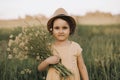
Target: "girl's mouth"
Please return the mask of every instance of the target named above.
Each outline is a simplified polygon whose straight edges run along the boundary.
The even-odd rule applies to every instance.
[[[60,36],[65,36],[63,35],[57,35]]]

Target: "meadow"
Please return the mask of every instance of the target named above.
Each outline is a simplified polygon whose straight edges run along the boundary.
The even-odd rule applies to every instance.
[[[120,24],[115,24],[117,25],[77,25],[76,31],[75,34],[70,37],[70,39],[75,41],[79,43],[83,49],[83,52],[82,52],[89,75],[90,80],[120,80]],[[9,54],[7,50],[8,46],[9,37],[11,34],[15,36],[13,38],[14,40],[16,35],[17,36],[21,31],[22,33],[22,27],[18,27],[14,28],[8,28],[10,29],[4,28],[0,28],[0,80],[44,80],[46,75],[46,71],[42,72],[38,72],[37,70],[37,66],[39,63],[39,61],[29,58],[24,60],[14,59],[10,58]]]

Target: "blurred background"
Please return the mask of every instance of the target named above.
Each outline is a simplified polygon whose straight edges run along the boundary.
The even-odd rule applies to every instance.
[[[30,28],[30,26],[35,28],[35,30],[38,30],[38,27],[44,27],[46,30],[46,24],[50,17],[51,18],[55,11],[61,11],[64,9],[76,20],[77,24],[77,26],[76,31],[74,35],[69,38],[79,43],[83,49],[83,55],[88,71],[90,80],[120,80],[120,0],[0,0],[0,80],[45,80],[45,77],[46,73],[40,74],[39,75],[36,69],[36,64],[37,62],[32,60],[32,61],[28,59],[28,60],[8,59],[8,57],[10,57],[8,52],[7,52],[9,40],[11,40],[11,34],[14,41],[22,32],[23,34],[23,28],[28,27]],[[29,73],[25,73],[26,69],[32,71],[32,73],[28,74]],[[21,70],[24,73],[20,74]]]
[[[119,24],[120,22],[120,1],[118,0],[96,0],[98,1],[94,0],[68,0],[51,0],[53,1],[47,0],[34,0],[36,1],[30,0],[20,0],[22,1],[16,0],[0,0],[0,27],[12,27],[21,26],[25,26],[26,22],[29,24],[39,25],[39,22],[37,21],[38,19],[41,23],[42,24],[46,25],[47,20],[52,16],[56,9],[57,10],[59,8],[64,8],[69,14],[69,15],[73,16],[76,20],[78,24],[85,24],[89,25],[90,24],[97,25],[115,24]]]

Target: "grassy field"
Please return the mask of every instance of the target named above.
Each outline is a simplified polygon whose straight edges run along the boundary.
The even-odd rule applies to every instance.
[[[88,71],[90,80],[120,80],[120,25],[97,25],[99,26],[91,25],[78,25],[76,31],[74,35],[69,38],[79,43],[83,49],[83,52],[82,52]],[[41,73],[37,71],[36,67],[39,62],[35,61],[31,59],[23,60],[12,59],[8,59],[8,54],[6,50],[7,49],[7,45],[10,34],[12,34],[16,36],[22,31],[22,29],[21,27],[17,27],[19,28],[9,29],[1,28],[0,31],[0,80],[42,80],[45,78],[46,72]]]

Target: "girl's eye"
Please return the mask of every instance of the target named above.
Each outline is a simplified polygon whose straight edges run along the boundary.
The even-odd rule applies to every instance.
[[[54,29],[59,30],[60,28],[59,26],[55,26]],[[67,29],[69,28],[66,26],[65,26],[61,28],[64,29],[62,30]]]
[[[59,27],[54,27],[54,29],[59,29]]]
[[[63,29],[67,29],[69,28],[65,26],[64,28],[63,26]]]

